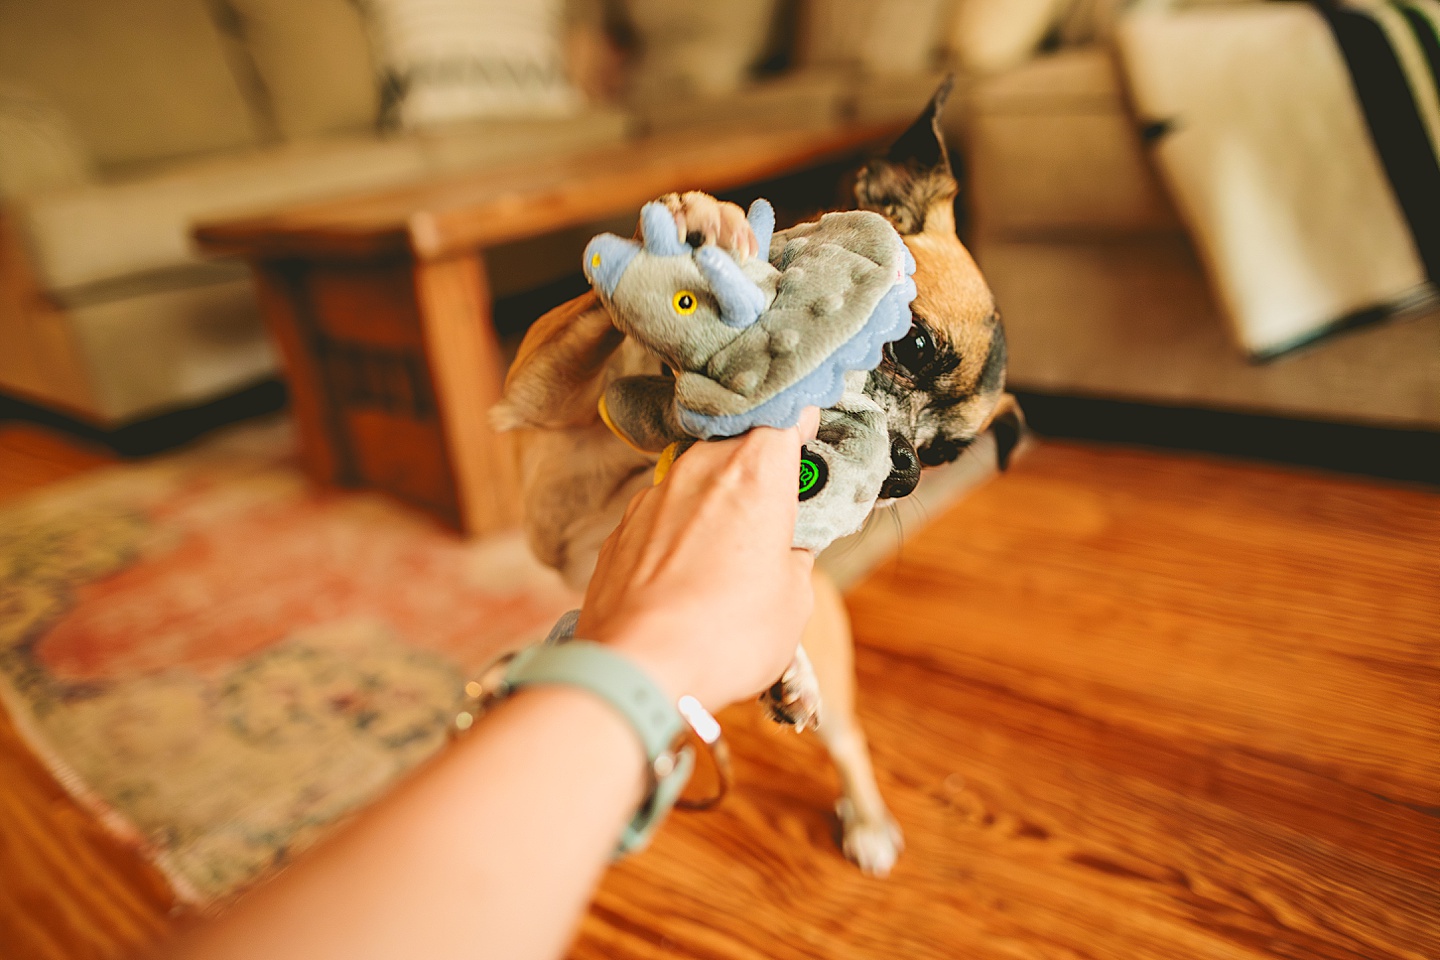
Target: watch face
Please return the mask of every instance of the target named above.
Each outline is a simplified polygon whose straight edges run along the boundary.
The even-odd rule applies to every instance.
[[[801,502],[809,500],[821,492],[828,480],[828,467],[824,459],[812,453],[806,448],[802,447],[799,474],[798,494]]]

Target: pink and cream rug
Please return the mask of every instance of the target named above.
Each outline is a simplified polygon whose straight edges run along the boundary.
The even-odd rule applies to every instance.
[[[555,618],[580,600],[532,558],[518,536],[469,543],[380,495],[315,492],[292,461],[290,431],[279,423],[241,428],[181,455],[97,471],[0,509],[0,698],[31,744],[71,792],[157,860],[183,898],[203,903],[240,888],[316,839],[326,827],[371,798],[441,746],[465,679],[501,652],[542,638]]]

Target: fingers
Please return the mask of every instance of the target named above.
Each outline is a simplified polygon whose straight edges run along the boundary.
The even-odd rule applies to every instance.
[[[739,476],[752,476],[754,481],[739,480],[739,483],[754,482],[756,494],[764,496],[783,490],[786,497],[793,497],[801,446],[815,438],[818,428],[820,410],[814,407],[806,407],[795,428],[781,430],[759,426],[739,437],[696,444],[677,460],[667,476],[681,478],[688,484],[699,476],[734,469]]]
[[[811,406],[804,409],[797,424],[797,428],[802,443],[807,443],[816,439],[818,431],[820,412],[818,407]]]

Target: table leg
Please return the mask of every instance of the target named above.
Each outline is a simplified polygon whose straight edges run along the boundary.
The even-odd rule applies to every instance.
[[[314,333],[306,303],[304,263],[292,261],[252,263],[258,299],[269,334],[280,351],[285,370],[291,411],[298,437],[300,461],[313,482],[323,486],[342,484],[352,481],[346,470],[347,458],[339,447],[342,433],[321,367],[321,359],[314,348]]]
[[[318,261],[286,260],[255,265],[266,320],[284,355],[303,460],[310,477],[322,485],[377,488],[428,511],[464,533],[480,535],[518,524],[516,469],[511,437],[491,431],[486,414],[503,389],[503,359],[491,320],[490,296],[479,254],[419,262],[402,255],[373,260]]]
[[[414,272],[417,301],[421,310],[425,344],[448,456],[454,478],[462,527],[467,532],[475,534],[511,527],[519,522],[518,471],[512,435],[496,433],[490,426],[487,413],[502,395],[505,365],[493,323],[491,294],[482,257],[476,253],[417,263]]]

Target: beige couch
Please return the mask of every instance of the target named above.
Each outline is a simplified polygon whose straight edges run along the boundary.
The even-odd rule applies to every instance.
[[[806,70],[734,90],[696,91],[689,97],[646,96],[621,107],[592,107],[565,119],[484,121],[422,133],[376,133],[375,71],[360,15],[349,0],[0,0],[0,391],[109,427],[226,394],[273,375],[277,358],[267,342],[243,264],[202,261],[189,243],[189,227],[197,220],[604,144],[651,130],[685,128],[717,132],[736,126],[794,127],[891,118],[915,111],[935,81],[933,73],[866,84],[835,68]],[[545,247],[531,246],[494,273],[501,295],[572,271],[584,238],[577,234]],[[775,0],[749,0],[749,16],[768,18]]]
[[[1440,431],[1440,310],[1397,318],[1330,338],[1266,364],[1250,363],[1232,341],[1207,289],[1204,273],[1148,157],[1109,49],[1096,45],[1050,52],[973,85],[965,110],[952,115],[951,136],[969,158],[973,248],[999,299],[1010,342],[1010,381],[1018,390]]]
[[[276,360],[263,332],[244,265],[199,260],[187,237],[192,221],[236,211],[393,184],[429,175],[617,140],[629,134],[632,121],[619,110],[593,110],[563,121],[481,123],[435,134],[382,137],[375,132],[376,99],[367,44],[356,11],[348,2],[249,0],[224,9],[245,10],[250,19],[226,22],[206,0],[46,0],[0,0],[0,114],[0,197],[0,389],[107,426],[212,398],[274,374]]]

